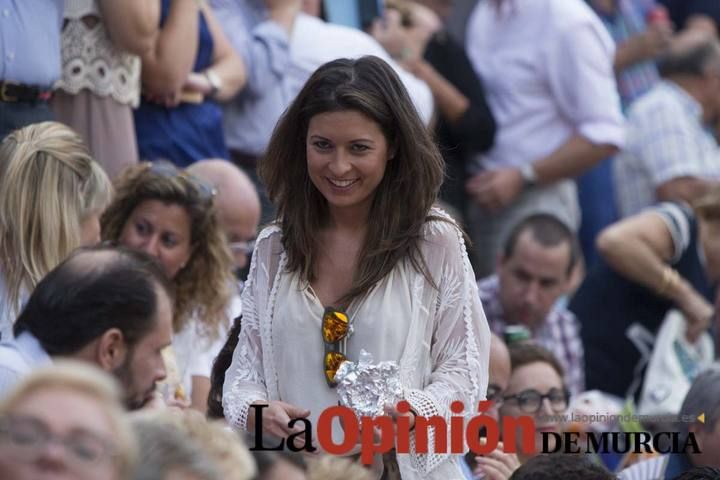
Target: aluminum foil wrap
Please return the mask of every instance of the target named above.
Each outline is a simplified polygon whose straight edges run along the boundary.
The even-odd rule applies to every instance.
[[[361,350],[358,362],[344,361],[334,377],[337,384],[337,391],[342,405],[353,409],[358,417],[366,416],[373,417],[385,415],[385,405],[394,405],[403,398],[403,390],[400,382],[399,367],[396,362],[386,361],[374,364],[372,355],[364,350]]]

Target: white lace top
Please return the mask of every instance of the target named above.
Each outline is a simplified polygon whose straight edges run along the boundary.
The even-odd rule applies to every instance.
[[[373,354],[375,361],[392,360],[399,362],[405,397],[419,415],[451,417],[450,402],[460,399],[468,410],[474,410],[487,389],[490,334],[479,298],[474,277],[459,230],[449,222],[433,221],[426,224],[421,252],[439,289],[434,288],[408,261],[401,262],[363,299],[353,303],[347,311],[356,330],[348,342],[348,356],[353,360],[362,347]],[[282,248],[280,227],[271,226],[261,232],[242,299],[244,315],[240,339],[225,379],[223,403],[227,420],[237,428],[245,430],[250,403],[257,400],[283,400],[311,410],[313,424],[322,410],[337,404],[336,392],[326,386],[322,365],[323,348],[320,333],[320,324],[323,307],[308,286],[293,273],[285,272],[286,255]],[[433,454],[397,455],[403,479],[438,479],[463,478],[456,456]],[[447,216],[436,209],[433,214]],[[429,444],[432,449],[433,441],[431,432]]]
[[[140,87],[140,57],[126,53],[115,48],[101,19],[101,13],[96,0],[65,0],[64,16],[66,23],[62,33],[62,76],[55,85],[55,89],[60,89],[72,94],[76,94],[85,88],[99,96],[110,96],[118,102],[136,107],[139,103]],[[96,17],[100,20],[90,26],[82,19],[89,16]]]

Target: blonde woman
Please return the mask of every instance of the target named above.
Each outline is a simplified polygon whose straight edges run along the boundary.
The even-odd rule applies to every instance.
[[[37,283],[75,248],[97,242],[99,238],[99,216],[111,200],[112,187],[108,178],[99,164],[94,161],[80,137],[68,127],[56,122],[44,122],[25,127],[10,134],[0,145],[0,334],[3,339],[12,338],[12,325],[26,299]]]
[[[71,478],[77,480],[127,480],[134,466],[136,455],[134,438],[120,403],[120,391],[111,379],[98,370],[85,364],[61,361],[54,366],[38,370],[17,387],[0,405],[0,478],[19,480],[33,480],[39,478]]]
[[[159,410],[142,411],[135,414],[132,422],[143,444],[152,445],[151,439],[142,433],[172,429],[181,432],[182,437],[196,445],[194,449],[210,460],[222,480],[249,480],[255,477],[257,470],[254,459],[242,439],[222,423],[215,421],[208,421],[205,416],[193,410],[163,409]],[[141,456],[138,471],[145,475],[136,475],[136,480],[141,480],[145,478],[157,478],[157,471],[151,476],[151,465],[157,466],[170,463],[168,457],[164,460],[159,448],[154,452],[144,452]],[[155,444],[165,443],[161,437]]]
[[[214,200],[215,192],[212,186],[167,162],[139,164],[126,170],[116,181],[116,197],[101,219],[103,239],[116,242],[127,247],[144,251],[157,258],[176,287],[173,348],[184,394],[175,396],[190,396],[192,406],[204,412],[207,407],[212,361],[222,347],[225,332],[231,319],[240,314],[231,305],[233,279],[231,254],[215,213]]]

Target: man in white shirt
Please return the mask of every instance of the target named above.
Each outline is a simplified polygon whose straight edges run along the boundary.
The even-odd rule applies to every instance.
[[[161,350],[170,344],[172,337],[173,300],[171,287],[163,272],[150,257],[138,252],[107,247],[80,249],[49,273],[35,288],[15,325],[15,339],[0,342],[0,397],[10,392],[15,383],[34,369],[52,362],[53,358],[67,358],[92,364],[116,377],[125,390],[126,406],[130,409],[140,408],[154,396],[156,382],[162,380],[166,374]]]
[[[710,125],[717,121],[720,110],[720,43],[715,36],[704,32],[688,31],[674,41],[670,50],[659,62],[658,67],[664,80],[633,104],[629,111],[627,144],[613,166],[620,214],[624,217],[636,214],[645,208],[662,201],[684,201],[690,203],[720,179],[720,149],[714,136],[709,130]]]
[[[487,99],[498,125],[495,146],[480,158],[476,175],[468,181],[467,188],[474,201],[470,209],[470,230],[479,260],[477,276],[490,274],[504,235],[509,226],[531,213],[553,213],[576,231],[581,221],[573,178],[615,153],[624,141],[623,122],[613,68],[614,45],[605,28],[589,7],[582,0],[486,0],[478,3],[468,23],[466,47],[473,66],[486,87]]]

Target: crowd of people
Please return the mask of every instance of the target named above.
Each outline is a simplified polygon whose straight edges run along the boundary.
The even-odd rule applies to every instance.
[[[720,276],[720,4],[712,0],[376,0],[0,0],[0,477],[16,479],[409,479],[720,479],[720,337],[716,309]],[[384,404],[384,415],[413,431],[427,417],[452,418],[460,401],[471,418],[482,400],[493,402],[482,413],[496,420],[533,418],[532,449],[507,431],[490,453],[446,454],[436,441],[450,434],[427,428],[430,451],[390,449],[363,466],[360,443],[344,458],[319,451],[310,433],[325,410],[339,404],[336,374],[345,361],[356,362],[365,355],[397,366],[397,381],[409,408]],[[699,447],[694,452],[620,445],[614,450],[573,453],[561,434],[591,435],[612,432],[673,433]],[[328,433],[336,444],[344,444],[348,426],[335,419]],[[260,432],[265,444],[286,444],[280,452],[254,448]]]

